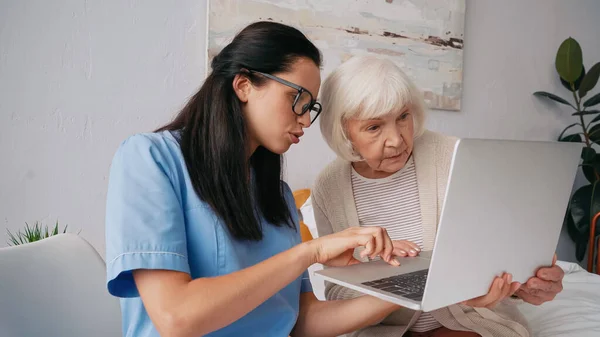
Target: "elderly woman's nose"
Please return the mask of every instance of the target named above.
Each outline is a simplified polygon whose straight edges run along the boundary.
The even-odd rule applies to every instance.
[[[392,128],[387,132],[386,137],[386,141],[387,145],[391,146],[395,146],[400,145],[403,141],[402,136],[400,130],[394,129],[396,128]]]

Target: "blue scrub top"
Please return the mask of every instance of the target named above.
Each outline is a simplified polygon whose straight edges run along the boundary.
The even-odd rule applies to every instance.
[[[130,137],[121,144],[113,159],[108,188],[106,216],[106,237],[107,285],[109,293],[120,298],[123,322],[123,335],[130,337],[159,337],[158,333],[145,310],[132,276],[132,269],[164,269],[189,273],[192,279],[225,275],[254,265],[300,243],[301,239],[294,199],[289,186],[283,182],[285,197],[297,229],[285,226],[277,227],[269,224],[261,217],[264,239],[259,242],[240,241],[232,237],[221,219],[217,217],[208,204],[201,200],[193,189],[179,145],[171,132],[138,134]],[[298,314],[300,293],[313,291],[306,272],[251,312],[230,325],[206,336],[288,336],[295,324]]]

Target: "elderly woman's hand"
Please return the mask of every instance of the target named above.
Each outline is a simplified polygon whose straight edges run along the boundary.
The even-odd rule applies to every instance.
[[[555,253],[552,265],[551,267],[547,267],[541,268],[537,271],[536,276],[531,278],[524,284],[520,288],[516,293],[516,295],[528,303],[535,305],[540,305],[546,302],[554,299],[557,294],[561,292],[563,288],[562,283],[564,276],[564,272],[556,263],[557,257]]]
[[[473,307],[478,307],[493,308],[496,304],[504,299],[513,295],[518,289],[521,285],[517,282],[512,282],[512,275],[507,273],[503,273],[502,277],[496,277],[493,282],[488,294],[461,303]]]
[[[421,250],[418,245],[410,241],[406,240],[393,240],[393,255],[401,257],[405,257],[408,256],[413,257],[419,254]]]

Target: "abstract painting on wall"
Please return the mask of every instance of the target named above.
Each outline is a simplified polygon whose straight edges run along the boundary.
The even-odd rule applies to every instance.
[[[322,52],[324,61],[322,77],[327,76],[331,70],[354,55],[370,54],[391,59],[403,69],[423,92],[427,106],[432,109],[457,110],[461,108],[464,21],[466,0],[261,0],[209,0],[207,58],[208,63],[243,27],[254,21],[267,20],[284,23],[298,28],[312,40]]]

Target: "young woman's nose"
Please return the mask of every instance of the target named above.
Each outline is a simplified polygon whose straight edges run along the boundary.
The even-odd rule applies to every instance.
[[[297,120],[298,120],[302,127],[302,128],[306,128],[310,127],[311,123],[310,111],[300,116],[298,116]]]

